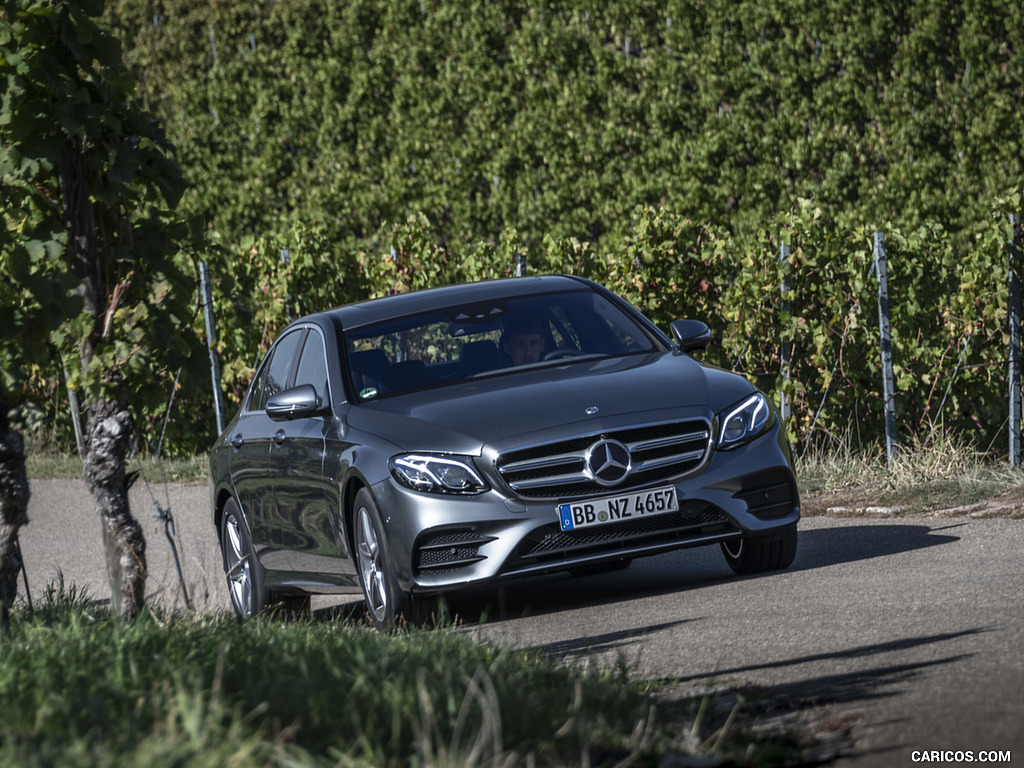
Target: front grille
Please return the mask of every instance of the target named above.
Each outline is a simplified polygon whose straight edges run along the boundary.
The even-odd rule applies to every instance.
[[[530,533],[520,542],[505,565],[508,570],[515,570],[540,565],[549,564],[646,547],[680,545],[714,534],[724,534],[739,529],[717,506],[707,504],[683,508],[680,512],[638,518],[614,524],[596,526],[564,532],[555,524],[541,526]]]
[[[775,470],[746,478],[740,491],[734,494],[734,497],[745,502],[750,513],[762,519],[771,519],[785,516],[791,513],[796,505],[797,498],[792,480],[789,474],[781,470]]]
[[[708,458],[711,444],[711,425],[706,419],[690,419],[600,432],[511,451],[500,456],[497,461],[497,470],[509,487],[521,497],[563,499],[609,492],[609,488],[596,482],[585,466],[587,450],[599,440],[606,438],[616,440],[626,445],[631,455],[631,472],[622,483],[615,485],[615,490],[627,489],[676,478],[699,470]]]
[[[455,570],[485,559],[479,552],[479,548],[485,544],[494,540],[493,536],[478,534],[474,529],[450,529],[438,531],[432,531],[425,534],[418,540],[415,547],[414,566],[418,573],[427,572],[435,573]]]

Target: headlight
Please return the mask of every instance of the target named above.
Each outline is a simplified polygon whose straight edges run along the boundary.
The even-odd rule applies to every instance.
[[[774,416],[764,396],[757,392],[737,405],[719,414],[720,429],[717,444],[718,449],[727,449],[751,440],[766,431],[774,421]]]
[[[398,482],[414,490],[438,493],[465,494],[476,494],[488,490],[488,486],[468,461],[454,458],[415,454],[404,454],[392,458],[389,462],[390,471]]]

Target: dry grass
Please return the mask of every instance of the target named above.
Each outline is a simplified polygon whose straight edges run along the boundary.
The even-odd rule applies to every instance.
[[[841,440],[800,460],[797,464],[804,514],[927,514],[1024,517],[1024,469],[1010,467],[1006,460],[986,454],[962,439],[939,436],[925,445],[901,445],[890,467],[883,449],[856,451],[850,448],[848,441]]]
[[[204,481],[207,475],[208,467],[206,456],[201,455],[180,459],[157,459],[147,456],[140,456],[128,461],[128,470],[138,470],[145,479],[151,482],[191,482]],[[75,453],[63,453],[29,444],[26,448],[26,470],[30,479],[42,479],[63,478],[77,479],[82,477],[83,465],[82,459]]]

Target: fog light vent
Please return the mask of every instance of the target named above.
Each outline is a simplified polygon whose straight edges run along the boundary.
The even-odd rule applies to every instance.
[[[745,502],[750,513],[762,519],[770,519],[783,517],[791,513],[798,503],[794,483],[787,472],[776,470],[746,478],[740,491],[733,496]]]
[[[479,548],[488,542],[493,541],[495,537],[480,534],[472,529],[451,529],[447,530],[427,532],[421,536],[415,548],[414,566],[417,572],[432,572],[449,571],[468,566],[485,559],[484,555],[479,554]]]

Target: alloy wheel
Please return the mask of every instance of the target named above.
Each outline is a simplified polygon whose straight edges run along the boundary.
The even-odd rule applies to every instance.
[[[253,612],[253,585],[251,564],[238,519],[233,513],[226,518],[225,528],[224,547],[226,573],[232,601],[237,612],[244,617],[250,617]]]
[[[370,512],[365,506],[361,506],[358,513],[358,538],[357,553],[367,607],[377,623],[383,622],[387,612],[389,601],[386,570],[384,565],[381,547]]]

